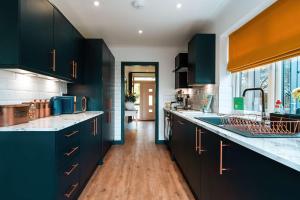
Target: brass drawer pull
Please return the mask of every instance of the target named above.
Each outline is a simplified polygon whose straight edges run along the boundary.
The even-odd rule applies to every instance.
[[[96,129],[96,126],[95,119],[93,119],[93,130],[92,135],[95,136],[96,132],[95,133]]]
[[[74,171],[76,170],[79,165],[78,163],[71,166],[73,167],[68,171],[67,170],[64,174],[67,176],[71,175],[73,172]]]
[[[65,135],[65,137],[69,138],[77,134],[78,133],[80,132],[78,131],[73,131],[72,133],[68,134]]]
[[[71,61],[72,71],[72,76],[71,74],[72,78],[75,78],[75,74],[74,76],[75,72],[75,66],[74,62],[75,64],[74,60]]]
[[[231,145],[225,144],[224,145],[223,141],[220,141],[220,163],[219,174],[222,175],[223,175],[223,171],[227,171],[230,169],[224,168],[223,167],[223,147],[227,147]]]
[[[79,185],[79,183],[77,183],[71,186],[71,190],[67,193],[64,194],[66,198],[68,198],[69,199],[73,194],[75,192]]]
[[[52,55],[52,71],[55,72],[56,70],[56,49],[53,49],[51,53]]]
[[[79,149],[79,146],[73,148],[72,149],[70,152],[63,154],[68,157],[69,157]]]
[[[199,146],[198,141],[199,143],[198,136],[198,127],[196,127],[195,134],[195,151],[198,151]]]
[[[198,154],[200,154],[201,156],[202,152],[205,152],[207,150],[202,149],[202,135],[203,131],[202,133],[201,128],[198,128]]]
[[[178,120],[177,121],[180,125],[184,125],[184,123],[182,121]]]
[[[77,69],[78,65],[77,62],[74,62],[74,66],[75,70],[74,75],[75,77],[73,78],[77,79]]]
[[[98,122],[97,118],[95,119],[96,125],[96,134],[98,134]]]

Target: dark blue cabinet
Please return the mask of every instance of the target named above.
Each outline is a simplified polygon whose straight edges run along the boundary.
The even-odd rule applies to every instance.
[[[81,35],[63,15],[47,0],[10,0],[12,1],[3,2],[0,8],[0,26],[5,28],[0,29],[0,68],[19,69],[54,77],[74,82],[79,80],[80,74],[80,49],[78,41],[84,39]]]
[[[102,130],[102,159],[106,153],[111,146],[114,140],[114,74],[114,70],[115,60],[113,55],[106,44],[102,39],[88,39],[84,41],[84,66],[82,82],[73,84],[68,84],[68,91],[70,95],[88,96],[88,102],[87,109],[90,111],[96,111],[100,110],[104,112],[101,124]]]
[[[0,175],[1,199],[18,200],[65,200],[69,199],[76,200],[99,163],[101,155],[102,144],[101,123],[101,115],[93,118],[70,127],[57,132],[2,132],[0,135]]]
[[[51,56],[51,52],[53,48],[53,6],[48,2],[44,0],[22,0],[24,1],[19,1],[20,5],[20,26],[20,63],[25,66],[32,68],[40,72],[50,73],[52,63],[48,61],[50,61]]]
[[[216,38],[215,34],[196,34],[191,40],[188,45],[188,55],[188,85],[207,84],[215,84],[215,54]]]
[[[81,145],[80,162],[81,164],[80,183],[83,186],[85,186],[87,182],[93,173],[95,169],[101,160],[102,139],[101,124],[101,117],[97,117],[84,123],[81,128],[85,131],[81,134],[80,141]]]
[[[297,189],[300,178],[300,173],[253,151],[207,130],[183,119],[177,116],[174,116],[171,146],[171,150],[181,170],[196,198],[196,199],[213,200],[238,200],[242,199],[249,200],[267,200],[265,199],[284,200],[286,199],[293,200],[299,199],[300,196]]]
[[[174,73],[175,71],[175,89],[182,88],[186,88],[190,87],[188,85],[188,53],[179,53],[175,58],[175,68]]]
[[[55,71],[56,71],[58,75],[71,79],[76,79],[78,71],[76,68],[78,68],[78,58],[76,58],[76,54],[78,55],[78,42],[79,36],[72,25],[58,9],[54,9],[54,47],[56,55],[56,67]]]

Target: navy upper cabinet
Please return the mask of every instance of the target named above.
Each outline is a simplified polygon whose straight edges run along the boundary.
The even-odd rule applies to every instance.
[[[175,89],[182,88],[188,88],[188,72],[187,74],[188,66],[188,53],[179,53],[175,58]]]
[[[0,26],[2,27],[0,31],[0,64],[1,68],[21,68],[36,72],[42,71],[46,73],[50,71],[51,61],[50,57],[51,57],[50,53],[52,49],[53,39],[53,7],[47,0],[24,0],[20,1],[16,0],[12,0],[8,1],[2,1],[0,9]]]
[[[44,0],[24,0],[20,2],[20,25],[21,35],[20,44],[20,61],[22,65],[29,67],[33,69],[37,70],[37,72],[51,72],[52,63],[51,62],[51,53],[53,46],[53,6],[48,2]]]
[[[188,45],[188,53],[189,51],[188,61],[189,65],[188,70],[188,85],[207,84],[215,84],[215,42],[215,34],[196,34],[191,40]]]
[[[76,81],[80,75],[79,66],[80,55],[78,53],[80,48],[78,45],[78,41],[84,38],[81,35],[64,16],[47,0],[10,0],[2,3],[0,9],[0,26],[5,28],[0,29],[0,68],[21,69],[70,81]]]
[[[56,60],[56,67],[55,71],[56,71],[58,75],[72,79],[71,78],[75,76],[74,75],[75,70],[74,69],[74,56],[75,40],[73,27],[59,10],[55,9],[54,10],[54,45]]]

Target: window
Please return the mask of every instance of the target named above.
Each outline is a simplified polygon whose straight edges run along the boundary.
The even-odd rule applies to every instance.
[[[260,87],[264,89],[265,93],[265,103],[266,112],[274,112],[274,105],[276,100],[282,100],[285,111],[291,113],[295,113],[296,108],[300,106],[299,102],[292,98],[291,94],[292,90],[300,86],[300,57],[294,57],[296,58],[289,59],[282,61],[263,66],[259,68],[252,70],[245,71],[233,74],[234,97],[238,97],[242,96],[243,92],[246,88]],[[245,110],[252,112],[261,112],[261,95],[259,91],[254,92],[248,92],[244,100],[245,104]]]

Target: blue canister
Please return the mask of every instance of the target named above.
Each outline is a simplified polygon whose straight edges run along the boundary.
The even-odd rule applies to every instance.
[[[62,114],[62,104],[61,97],[59,96],[54,96],[56,97],[52,97],[50,100],[51,115],[57,116]]]

